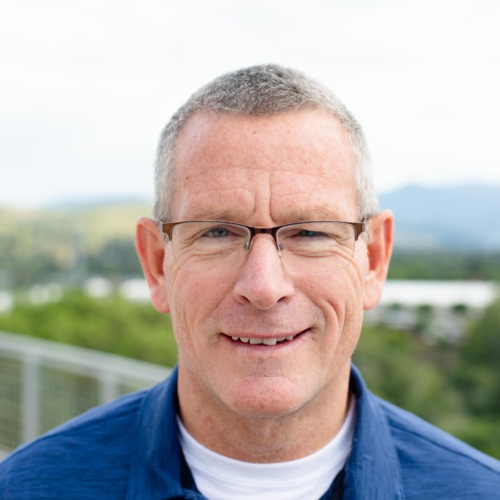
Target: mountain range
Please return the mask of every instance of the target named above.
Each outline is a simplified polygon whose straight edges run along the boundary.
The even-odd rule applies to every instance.
[[[392,210],[395,217],[395,249],[405,251],[414,250],[481,251],[500,251],[500,186],[477,185],[452,187],[427,187],[412,185],[382,194],[380,198],[380,207]]]

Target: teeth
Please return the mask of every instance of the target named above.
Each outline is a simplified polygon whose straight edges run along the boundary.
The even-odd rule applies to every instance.
[[[266,338],[268,339],[263,339],[263,344],[268,345],[276,345],[277,341],[277,339],[275,338]]]
[[[281,343],[285,341],[290,341],[294,339],[295,335],[290,336],[273,338],[246,338],[234,336],[230,337],[235,341],[240,341],[245,343],[249,343],[253,345],[263,345],[261,344],[272,346],[276,345],[277,343]]]

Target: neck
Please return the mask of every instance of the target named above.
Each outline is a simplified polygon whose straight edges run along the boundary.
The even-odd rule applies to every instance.
[[[211,450],[234,459],[257,463],[268,463],[290,461],[310,455],[324,446],[337,434],[343,423],[349,407],[349,386],[350,362],[340,369],[334,381],[323,388],[311,401],[300,407],[277,415],[247,414],[242,414],[229,407],[222,402],[208,396],[205,390],[195,383],[191,374],[180,365],[178,387],[181,418],[188,432],[199,442]]]

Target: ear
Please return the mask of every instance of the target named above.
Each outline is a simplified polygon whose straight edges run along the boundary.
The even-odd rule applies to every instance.
[[[149,287],[152,302],[155,308],[162,313],[169,313],[170,309],[167,292],[167,283],[164,271],[165,250],[163,237],[155,221],[146,217],[142,217],[137,221],[136,230],[136,249],[143,271],[144,275]]]
[[[390,211],[384,210],[369,219],[368,224],[368,231],[369,233],[367,246],[369,267],[367,275],[365,279],[364,294],[364,309],[370,309],[376,306],[381,296],[388,271],[393,245],[393,224],[394,220],[393,215]]]

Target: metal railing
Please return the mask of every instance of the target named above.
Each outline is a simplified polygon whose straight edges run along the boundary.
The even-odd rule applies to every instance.
[[[70,346],[27,336],[0,332],[0,459],[21,444],[31,440],[73,417],[92,407],[112,400],[124,394],[148,387],[166,377],[171,370],[160,366],[97,351]]]

